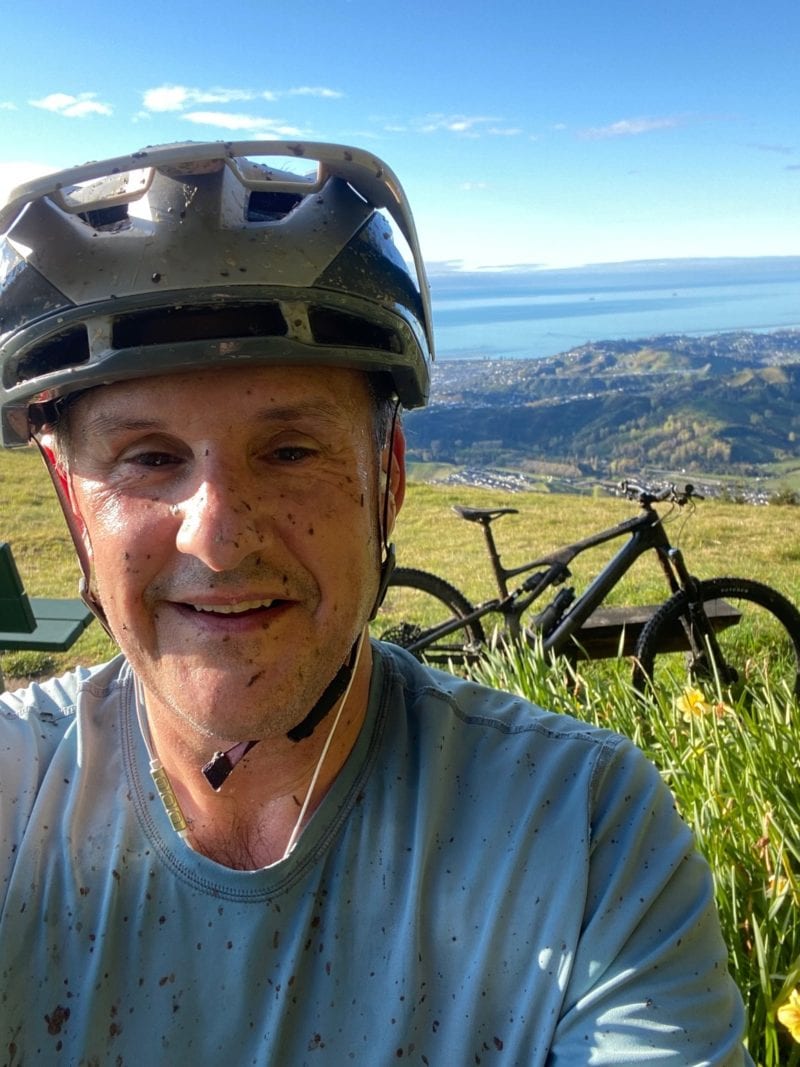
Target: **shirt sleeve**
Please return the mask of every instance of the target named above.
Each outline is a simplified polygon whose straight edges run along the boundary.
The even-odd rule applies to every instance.
[[[44,776],[57,746],[73,719],[74,692],[60,681],[48,683],[47,687],[33,686],[27,690],[0,695],[0,909],[3,903],[19,846],[26,828]]]
[[[628,741],[607,752],[595,775],[590,832],[592,845],[582,930],[548,1064],[552,1067],[582,1063],[597,1065],[639,1064],[721,1065],[753,1064],[742,1045],[743,1009],[740,995],[728,974],[727,955],[714,905],[712,876],[706,862],[695,849],[692,835],[675,810],[673,797],[650,762]]]

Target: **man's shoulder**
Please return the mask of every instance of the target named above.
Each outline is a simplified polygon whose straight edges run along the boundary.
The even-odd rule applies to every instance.
[[[72,776],[71,771],[80,760],[81,745],[74,724],[83,716],[103,713],[108,696],[117,689],[124,662],[120,659],[95,668],[79,668],[59,678],[0,695],[0,902],[2,890],[16,864],[32,813],[50,771],[58,763],[61,768],[60,783],[50,798],[58,806]]]
[[[64,721],[73,717],[82,692],[88,692],[99,698],[119,684],[120,677],[126,668],[124,657],[119,656],[109,662],[91,667],[79,667],[58,677],[42,682],[34,682],[29,686],[0,694],[0,723],[16,721],[42,724],[43,726],[59,724],[63,727]]]
[[[621,746],[626,747],[631,743],[618,734],[582,721],[570,715],[548,710],[516,694],[453,675],[420,663],[405,651],[394,646],[383,645],[383,649],[394,673],[403,687],[406,705],[424,716],[435,714],[437,709],[455,724],[465,727],[476,737],[481,733],[499,738],[517,738],[522,744],[545,740],[572,742],[588,751],[612,751]]]

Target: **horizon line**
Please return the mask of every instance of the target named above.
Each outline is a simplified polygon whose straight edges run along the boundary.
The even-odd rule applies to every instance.
[[[708,266],[727,264],[773,263],[787,265],[795,262],[800,269],[800,253],[794,254],[771,254],[751,255],[654,257],[647,259],[611,260],[593,261],[557,266],[544,263],[526,262],[502,264],[465,265],[465,260],[433,260],[425,264],[428,276],[455,276],[473,274],[529,273],[534,274],[596,270],[613,270],[623,268],[667,268],[681,265]]]

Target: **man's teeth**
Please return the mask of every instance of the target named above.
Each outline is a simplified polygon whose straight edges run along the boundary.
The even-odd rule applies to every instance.
[[[231,614],[238,614],[253,610],[271,607],[277,601],[271,600],[253,600],[251,601],[244,601],[233,604],[225,605],[221,604],[215,605],[209,605],[193,604],[192,606],[195,610],[208,613]]]

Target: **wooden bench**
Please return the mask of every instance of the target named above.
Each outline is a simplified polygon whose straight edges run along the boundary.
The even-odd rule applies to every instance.
[[[577,658],[599,659],[616,657],[622,649],[622,655],[633,655],[638,640],[644,626],[661,605],[643,605],[632,607],[601,607],[592,614],[575,636],[578,643]],[[739,622],[741,615],[734,607],[722,600],[707,601],[704,606],[715,631],[721,631]],[[688,641],[680,624],[676,624],[672,632],[666,635],[661,648],[663,652],[689,651]]]
[[[67,651],[94,618],[92,613],[80,598],[69,599],[29,598],[26,594],[9,543],[0,542],[0,652],[25,650],[36,651]],[[3,679],[0,671],[0,692],[4,687]]]

